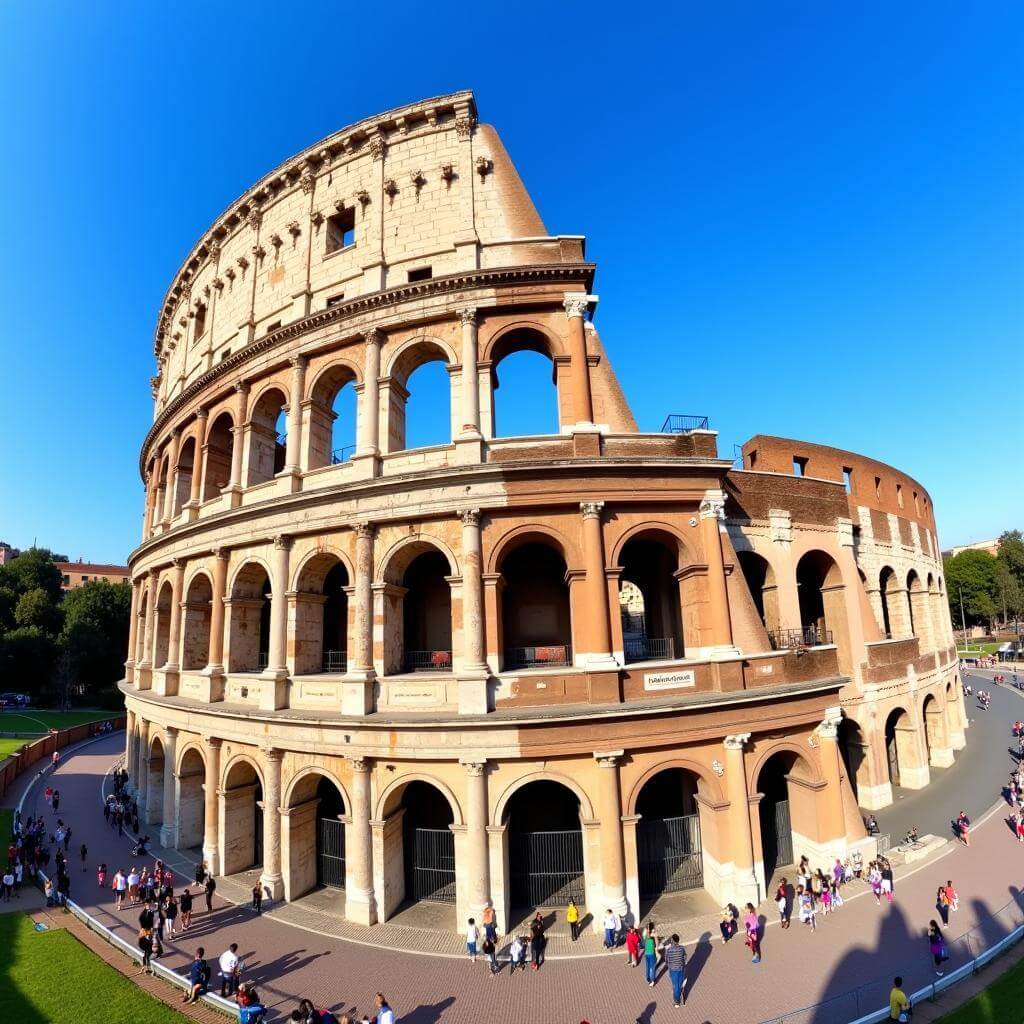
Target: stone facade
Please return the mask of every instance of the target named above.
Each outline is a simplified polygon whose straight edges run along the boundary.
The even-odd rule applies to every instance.
[[[296,900],[320,882],[344,885],[346,916],[365,925],[389,917],[410,896],[454,901],[461,919],[492,901],[504,925],[515,907],[577,895],[599,920],[606,905],[635,915],[661,891],[702,884],[719,902],[756,900],[787,855],[831,858],[868,845],[857,808],[891,801],[891,784],[926,786],[929,764],[947,764],[964,742],[964,717],[932,513],[924,488],[888,467],[879,468],[902,496],[860,486],[878,465],[845,453],[770,437],[749,441],[742,471],[718,457],[715,432],[639,433],[591,317],[596,300],[582,236],[549,237],[494,130],[478,123],[469,92],[403,107],[335,134],[266,176],[218,219],[183,264],[166,296],[156,332],[155,419],[139,458],[146,489],[142,545],[132,554],[133,616],[125,683],[130,771],[148,816],[165,842],[195,848],[224,875],[259,865],[270,894]],[[559,414],[558,434],[499,438],[494,427],[494,386],[500,361],[525,348],[550,358]],[[450,443],[407,449],[404,416],[411,372],[432,360],[445,362],[450,380]],[[539,892],[532,867],[537,836],[559,836],[558,891]],[[346,386],[356,393],[355,450],[333,450],[334,402]],[[683,830],[685,856],[676,864],[661,833]],[[848,495],[842,470],[853,467],[855,486]]]

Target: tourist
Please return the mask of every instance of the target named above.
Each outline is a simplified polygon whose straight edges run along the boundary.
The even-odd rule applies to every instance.
[[[9,902],[13,893],[14,881],[13,869],[8,865],[2,877],[2,893],[4,902]]]
[[[482,946],[482,951],[489,965],[490,975],[493,978],[497,973],[499,969],[496,954],[496,943],[485,931],[485,934]]]
[[[574,900],[570,899],[566,912],[566,920],[570,927],[571,941],[577,942],[579,934],[579,910]],[[486,910],[485,912],[485,929],[486,927]],[[488,909],[493,911],[493,907]]]
[[[618,943],[618,934],[621,924],[619,917],[613,912],[611,908],[608,908],[603,922],[604,934],[604,945],[607,951],[613,952]]]
[[[791,912],[790,907],[788,881],[785,876],[781,880],[776,892],[776,903],[780,917],[780,926],[784,929],[788,929],[790,925],[790,918]],[[727,940],[723,936],[723,942]]]
[[[164,907],[167,925],[168,935],[173,938],[175,934],[175,925],[179,909],[178,904],[172,894],[166,898]]]
[[[656,933],[654,922],[649,922],[643,938],[642,944],[645,964],[645,977],[649,987],[655,987],[658,952]]]
[[[139,889],[141,877],[136,867],[132,866],[127,877],[128,899],[133,907],[139,900]]]
[[[963,809],[956,820],[956,830],[960,839],[964,846],[969,847],[970,843],[969,837],[970,831],[970,820],[966,813]]]
[[[206,861],[200,861],[196,866],[194,876],[194,882],[196,886],[202,887],[205,881],[206,873]]]
[[[212,873],[207,876],[205,887],[205,901],[208,913],[212,912],[212,902],[214,893],[216,889],[216,883]]]
[[[238,947],[237,943],[232,943],[219,958],[219,968],[221,983],[221,989],[220,994],[222,998],[226,998],[234,994],[237,989],[241,970],[241,962],[237,954]]]
[[[881,861],[881,890],[886,896],[888,903],[891,904],[894,898],[894,874],[890,862],[884,858]]]
[[[943,935],[940,926],[933,918],[929,923],[927,935],[929,946],[929,951],[933,958],[936,976],[942,977],[944,972],[940,969],[943,962],[949,959]]]
[[[97,869],[97,883],[99,888],[104,889],[105,885],[107,873],[107,867],[106,863],[101,863]]]
[[[54,750],[51,756],[51,767],[54,772],[57,770],[61,756],[59,750]]]
[[[482,920],[483,928],[485,937],[490,939],[492,943],[496,943],[497,939],[497,931],[496,912],[492,903],[488,901],[483,911]],[[570,910],[574,905],[570,900]]]
[[[748,902],[745,906],[745,912],[744,922],[746,938],[746,942],[752,953],[752,963],[757,964],[761,963],[760,928],[760,924],[753,905]]]
[[[872,861],[869,866],[867,880],[876,899],[876,905],[880,905],[882,889],[882,876],[876,861]]]
[[[127,890],[127,879],[122,869],[119,868],[113,877],[112,884],[115,894],[115,909],[122,910]]]
[[[948,926],[949,920],[949,901],[946,895],[946,891],[944,886],[939,886],[937,890],[936,899],[936,909],[940,915],[944,926]]]
[[[852,864],[854,876],[859,880],[862,876],[863,872],[863,857],[862,853],[859,849],[855,849],[852,858]]]
[[[151,973],[151,960],[153,948],[151,928],[141,927],[138,934],[138,946],[142,954],[142,970],[138,973]]]
[[[844,901],[840,888],[834,881],[830,886],[830,892],[831,908],[834,913],[837,910],[843,905]]]
[[[47,907],[53,907],[55,904],[55,887],[52,879],[47,878],[44,885],[44,893]]]
[[[738,930],[739,909],[733,904],[728,902],[722,913],[722,919],[719,925],[722,938],[722,943],[725,944],[735,935]]]
[[[255,913],[260,914],[262,910],[263,891],[261,883],[258,879],[252,890],[251,908]]]
[[[103,812],[105,823],[109,824],[111,815],[111,802],[109,798],[104,803]]]
[[[832,887],[835,883],[827,884],[822,890],[820,896],[820,903],[822,908],[823,916],[829,916],[832,912]]]
[[[203,947],[199,947],[189,969],[189,987],[182,1002],[187,1003],[195,1003],[207,988],[210,977],[210,968],[205,959],[205,951]]]
[[[14,893],[16,898],[20,898],[20,890],[23,879],[23,865],[20,859],[16,859],[13,864],[14,884]]]
[[[375,1024],[395,1024],[396,1020],[394,1012],[390,1006],[382,993],[378,992],[375,999],[375,1005],[377,1012]]]
[[[79,852],[82,865],[82,872],[86,872],[87,868],[86,863],[88,855],[88,851],[85,842],[81,843]]]
[[[479,930],[476,924],[475,919],[471,917],[468,921],[466,932],[466,945],[467,953],[473,963],[477,962],[477,949],[479,934]]]
[[[55,788],[52,794],[51,805],[54,813],[58,813],[60,797],[59,791]],[[56,751],[54,756],[57,756]]]
[[[959,903],[959,896],[951,880],[947,880],[945,888],[945,893],[948,904],[952,911],[957,911]]]
[[[531,952],[532,969],[538,971],[545,961],[545,950],[548,941],[540,914],[538,913],[531,924],[530,948]]]
[[[799,920],[805,925],[809,925],[812,931],[816,931],[815,916],[815,903],[812,892],[808,890],[801,884],[797,890],[797,905],[799,909]]]
[[[521,968],[525,972],[525,957],[526,947],[524,938],[518,936],[514,937],[510,946],[510,976],[514,975],[517,968]]]
[[[182,933],[190,927],[193,907],[193,895],[187,886],[183,891],[180,900],[179,908],[181,921],[181,931]]]
[[[681,1005],[685,980],[685,948],[680,944],[678,934],[672,934],[671,939],[662,946],[662,955],[668,971],[672,987],[673,1004],[676,1008]]]
[[[893,981],[893,987],[890,992],[889,1003],[889,1017],[891,1021],[907,1022],[911,1011],[911,1003],[902,988],[903,980],[901,976],[896,976]]]

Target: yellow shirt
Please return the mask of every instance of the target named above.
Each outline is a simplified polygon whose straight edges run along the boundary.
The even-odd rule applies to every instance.
[[[901,989],[894,987],[890,993],[890,1020],[898,1020],[901,1012],[909,1009],[910,1005],[908,998]]]
[[[567,922],[571,924],[574,923],[578,923],[579,919],[579,912],[577,907],[573,905],[567,908],[566,917]]]

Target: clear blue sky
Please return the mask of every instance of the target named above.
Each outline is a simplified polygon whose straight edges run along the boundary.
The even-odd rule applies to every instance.
[[[4,4],[0,16],[5,55],[0,67],[0,247],[0,329],[6,436],[0,467],[0,537],[22,547],[33,541],[96,560],[123,560],[138,541],[143,500],[136,453],[152,415],[148,389],[154,316],[169,279],[198,235],[247,185],[291,154],[353,120],[420,98],[469,86],[475,90],[482,118],[498,127],[551,233],[584,233],[598,270],[598,326],[642,428],[657,429],[667,412],[709,414],[724,452],[758,431],[825,442],[872,455],[914,474],[932,491],[945,546],[1023,526],[1021,392],[1024,363],[1024,118],[1024,10],[1016,3],[640,4],[317,4]]]

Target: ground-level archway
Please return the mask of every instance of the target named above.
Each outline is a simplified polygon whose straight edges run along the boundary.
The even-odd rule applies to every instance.
[[[158,735],[151,742],[148,758],[148,772],[146,794],[146,823],[152,825],[162,824],[164,820],[163,816],[164,764],[165,756],[163,744]]]
[[[669,767],[655,774],[643,785],[636,802],[636,813],[640,819],[637,825],[637,850],[639,894],[642,899],[653,899],[665,893],[702,888],[704,884],[700,810],[697,800],[699,777],[692,771],[679,767]]]
[[[886,720],[884,734],[889,780],[894,787],[904,785],[906,770],[911,767],[916,759],[915,752],[912,748],[912,725],[909,713],[904,709],[898,707],[891,711]]]
[[[867,746],[860,726],[851,718],[844,716],[839,726],[838,739],[840,751],[849,781],[855,798],[859,797],[859,782],[869,783],[867,774],[870,769]]]
[[[529,782],[513,793],[505,807],[503,822],[507,828],[510,895],[510,905],[515,910],[566,906],[571,899],[581,906],[585,903],[585,872],[581,818],[579,798],[567,785],[551,780],[542,779]]]
[[[191,849],[202,846],[204,836],[204,795],[205,761],[201,751],[195,747],[188,747],[182,756],[176,781],[176,806],[177,814],[175,844],[177,849]]]
[[[632,538],[624,545],[619,560],[622,567],[622,589],[633,597],[633,606],[623,609],[620,603],[625,661],[630,662],[684,657],[684,646],[679,586],[677,575],[679,568],[679,543],[675,538],[658,531],[649,531]]]
[[[222,860],[222,875],[228,875],[261,867],[263,862],[263,788],[261,776],[253,763],[245,759],[239,759],[229,766],[221,792],[219,848]]]
[[[283,869],[286,879],[286,894],[288,899],[295,899],[319,886],[332,889],[345,889],[345,821],[346,809],[344,797],[338,786],[327,776],[318,772],[310,772],[299,779],[290,792],[282,831]]]
[[[770,755],[761,766],[757,776],[756,787],[759,798],[759,820],[764,881],[766,888],[770,887],[772,876],[779,870],[793,864],[796,859],[797,840],[816,835],[817,809],[815,803],[816,793],[805,784],[813,781],[813,774],[807,761],[793,750],[781,749]]]

